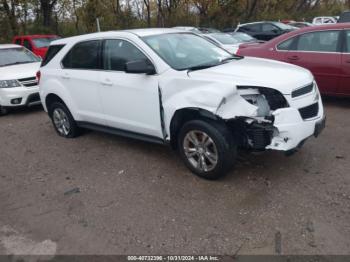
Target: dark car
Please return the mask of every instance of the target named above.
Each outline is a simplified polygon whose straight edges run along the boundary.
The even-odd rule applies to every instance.
[[[350,11],[345,11],[347,12],[343,12],[340,16],[338,22],[339,23],[343,23],[350,22]]]
[[[267,41],[286,33],[296,30],[298,28],[278,22],[256,22],[254,23],[242,24],[238,26],[236,31],[246,33],[259,40]]]
[[[239,55],[257,57],[277,60],[297,65],[310,70],[315,77],[321,93],[327,95],[345,96],[350,97],[350,23],[344,23],[342,24],[336,24],[322,25],[310,27],[306,27],[279,37],[263,44],[248,46],[241,45],[237,53]]]

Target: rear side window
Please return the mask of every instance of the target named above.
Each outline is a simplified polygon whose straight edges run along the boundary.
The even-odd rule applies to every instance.
[[[300,36],[298,41],[297,48],[298,51],[303,51],[324,52],[337,52],[338,46],[338,41],[340,33],[340,31],[325,31],[321,32],[313,32],[304,34]]]
[[[350,31],[346,31],[346,48],[345,52],[348,53],[350,53]]]
[[[296,48],[293,48],[293,42],[295,38],[290,38],[292,39],[289,39],[279,44],[277,47],[278,50],[283,51],[293,50]]]
[[[50,46],[43,61],[42,62],[41,66],[43,67],[44,66],[48,64],[56,55],[64,46],[65,45],[53,45],[51,46]]]
[[[261,29],[261,25],[259,24],[254,24],[250,25],[243,26],[240,28],[244,30],[242,31],[253,32],[259,32]]]
[[[15,44],[20,45],[21,45],[21,39],[16,39],[15,42]]]
[[[63,67],[69,69],[101,69],[100,55],[101,47],[101,40],[94,40],[92,41],[88,41],[79,43],[74,46],[68,53],[63,60],[62,63]]]
[[[125,67],[126,63],[132,61],[143,60],[148,61],[148,59],[139,49],[129,42],[124,40],[106,40],[104,47],[104,53],[103,57],[104,63],[104,70],[121,71],[125,71]]]

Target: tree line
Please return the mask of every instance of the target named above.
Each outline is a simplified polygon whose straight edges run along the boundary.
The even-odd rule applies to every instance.
[[[212,27],[220,29],[234,27],[239,23],[263,20],[281,20],[288,19],[309,21],[316,16],[335,16],[350,8],[350,0],[0,0],[0,42],[9,41],[14,35],[23,34],[36,34],[51,33],[63,36],[68,36],[92,32],[96,32],[96,19],[99,18],[101,30],[114,30],[130,28],[151,27],[193,26]]]

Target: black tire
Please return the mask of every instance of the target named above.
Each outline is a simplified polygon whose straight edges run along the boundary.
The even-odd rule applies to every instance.
[[[237,146],[231,134],[224,124],[221,124],[215,121],[209,120],[191,120],[193,121],[186,122],[179,132],[178,139],[178,147],[180,155],[188,168],[196,175],[209,180],[216,180],[227,174],[233,166],[235,162],[237,154]],[[199,146],[195,146],[195,143],[192,143],[193,139],[193,134],[201,141]],[[208,141],[210,146],[205,146],[204,140]],[[198,164],[201,162],[206,164]],[[208,136],[211,140],[209,142]],[[196,162],[196,158],[199,160]]]
[[[49,107],[49,115],[52,121],[53,125],[55,129],[58,134],[59,135],[66,138],[74,138],[80,135],[80,129],[77,125],[77,124],[69,110],[66,106],[66,105],[60,102],[53,102]],[[59,113],[61,117],[62,115],[62,120],[65,124],[66,125],[64,129],[59,127],[59,126],[56,121],[57,121],[57,113]]]
[[[8,109],[4,107],[3,108],[0,104],[0,116],[2,116],[8,114]]]

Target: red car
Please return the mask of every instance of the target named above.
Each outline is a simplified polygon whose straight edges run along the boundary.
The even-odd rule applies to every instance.
[[[247,46],[241,45],[237,55],[258,57],[272,59],[294,64],[309,69],[315,77],[322,94],[331,95],[347,96],[350,97],[350,23],[344,23],[342,24],[333,24],[310,27],[306,27],[280,36],[266,43]]]
[[[59,38],[59,36],[55,35],[27,35],[25,36],[15,36],[13,39],[13,43],[19,45],[23,46],[30,50],[31,51],[36,55],[42,58],[46,57],[45,56],[51,41],[55,40]]]

